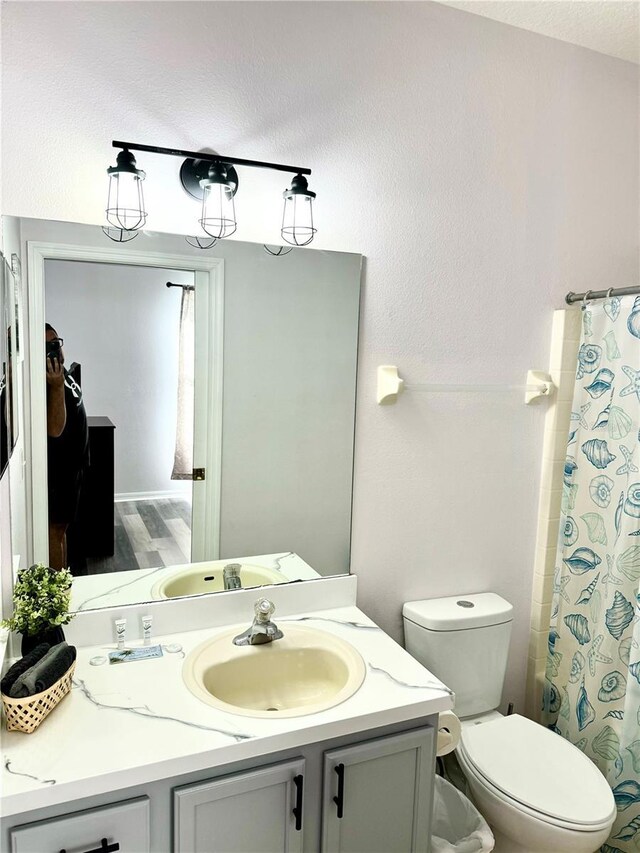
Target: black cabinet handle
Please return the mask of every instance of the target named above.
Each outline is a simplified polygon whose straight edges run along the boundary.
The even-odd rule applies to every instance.
[[[334,769],[338,777],[338,787],[337,796],[333,796],[333,800],[336,804],[337,808],[337,818],[342,820],[344,805],[344,764],[340,763]]]
[[[303,793],[303,775],[300,774],[295,776],[293,780],[296,790],[296,804],[292,811],[295,817],[295,830],[299,832],[302,828],[302,815]]]
[[[119,843],[115,842],[112,844],[108,844],[107,838],[101,838],[101,846],[92,850],[86,851],[84,853],[117,853],[120,849]],[[66,853],[66,849],[62,849],[59,853]]]

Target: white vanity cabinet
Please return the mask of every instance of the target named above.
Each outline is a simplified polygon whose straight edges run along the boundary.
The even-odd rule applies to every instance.
[[[132,786],[1,818],[0,848],[15,853],[103,853],[113,850],[119,853],[427,853],[429,845],[435,763],[436,715],[432,715],[309,743],[205,768]]]
[[[80,853],[150,853],[150,831],[149,798],[142,797],[134,800],[87,810],[57,818],[38,821],[13,828],[10,834],[11,853]]]
[[[174,853],[308,853],[319,850],[328,853],[427,853],[432,795],[434,729],[425,727],[411,732],[377,738],[354,745],[316,752],[310,749],[306,757],[197,784],[174,789]]]
[[[195,785],[188,785],[174,790],[174,853],[273,853],[299,853],[303,851],[302,813],[305,767],[304,758]]]
[[[433,728],[382,738],[324,753],[322,853],[354,853],[358,851],[394,853],[428,853],[433,781]]]

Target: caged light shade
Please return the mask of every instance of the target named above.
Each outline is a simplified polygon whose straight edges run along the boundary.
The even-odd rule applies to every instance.
[[[298,174],[292,179],[291,188],[283,192],[284,205],[281,235],[286,242],[294,246],[304,246],[310,244],[316,232],[313,223],[313,200],[317,195],[308,189],[307,179],[302,175]]]
[[[137,168],[135,158],[128,150],[124,149],[118,153],[116,166],[108,168],[109,182],[108,201],[106,211],[106,219],[112,227],[126,232],[135,231],[143,227],[146,221],[147,215],[144,206],[142,183],[145,177],[145,173]]]
[[[227,177],[227,168],[224,164],[216,162],[209,167],[208,176],[199,182],[203,191],[202,214],[199,222],[205,233],[214,238],[221,239],[229,236],[235,232],[237,227],[234,202],[233,198],[236,187]]]

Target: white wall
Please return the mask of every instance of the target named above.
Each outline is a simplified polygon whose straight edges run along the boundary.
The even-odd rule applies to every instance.
[[[392,635],[400,639],[403,599],[494,589],[514,602],[516,618],[506,696],[519,702],[523,694],[543,416],[543,409],[524,408],[517,395],[407,395],[396,407],[378,408],[374,403],[375,366],[393,362],[412,381],[518,384],[529,368],[547,366],[552,313],[567,292],[638,282],[638,78],[634,65],[434,3],[371,2],[141,3],[4,3],[3,171],[6,212],[29,216],[100,223],[105,199],[104,169],[113,162],[112,138],[196,149],[209,146],[225,153],[312,166],[320,247],[359,252],[367,257],[360,358],[352,567],[359,576],[359,604]],[[146,171],[150,228],[187,233],[198,213],[176,185],[177,160],[142,155],[138,161]],[[244,170],[237,199],[238,239],[275,240],[283,177]]]
[[[87,416],[108,416],[115,426],[115,495],[190,494],[191,484],[172,480],[176,432],[180,303],[182,291],[178,288],[166,288],[166,281],[193,285],[194,275],[183,271],[120,265],[47,260],[45,264],[45,299],[47,320],[64,340],[66,367],[75,361],[81,363],[83,394]]]

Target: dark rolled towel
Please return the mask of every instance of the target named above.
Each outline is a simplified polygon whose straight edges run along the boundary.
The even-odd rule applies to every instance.
[[[52,686],[69,668],[76,657],[76,647],[67,645],[65,641],[50,648],[48,652],[14,682],[9,695],[13,698],[25,698],[41,692]]]
[[[17,678],[27,671],[49,651],[50,647],[48,643],[44,642],[39,644],[27,654],[10,667],[0,683],[0,692],[6,695],[10,695],[10,690]]]

